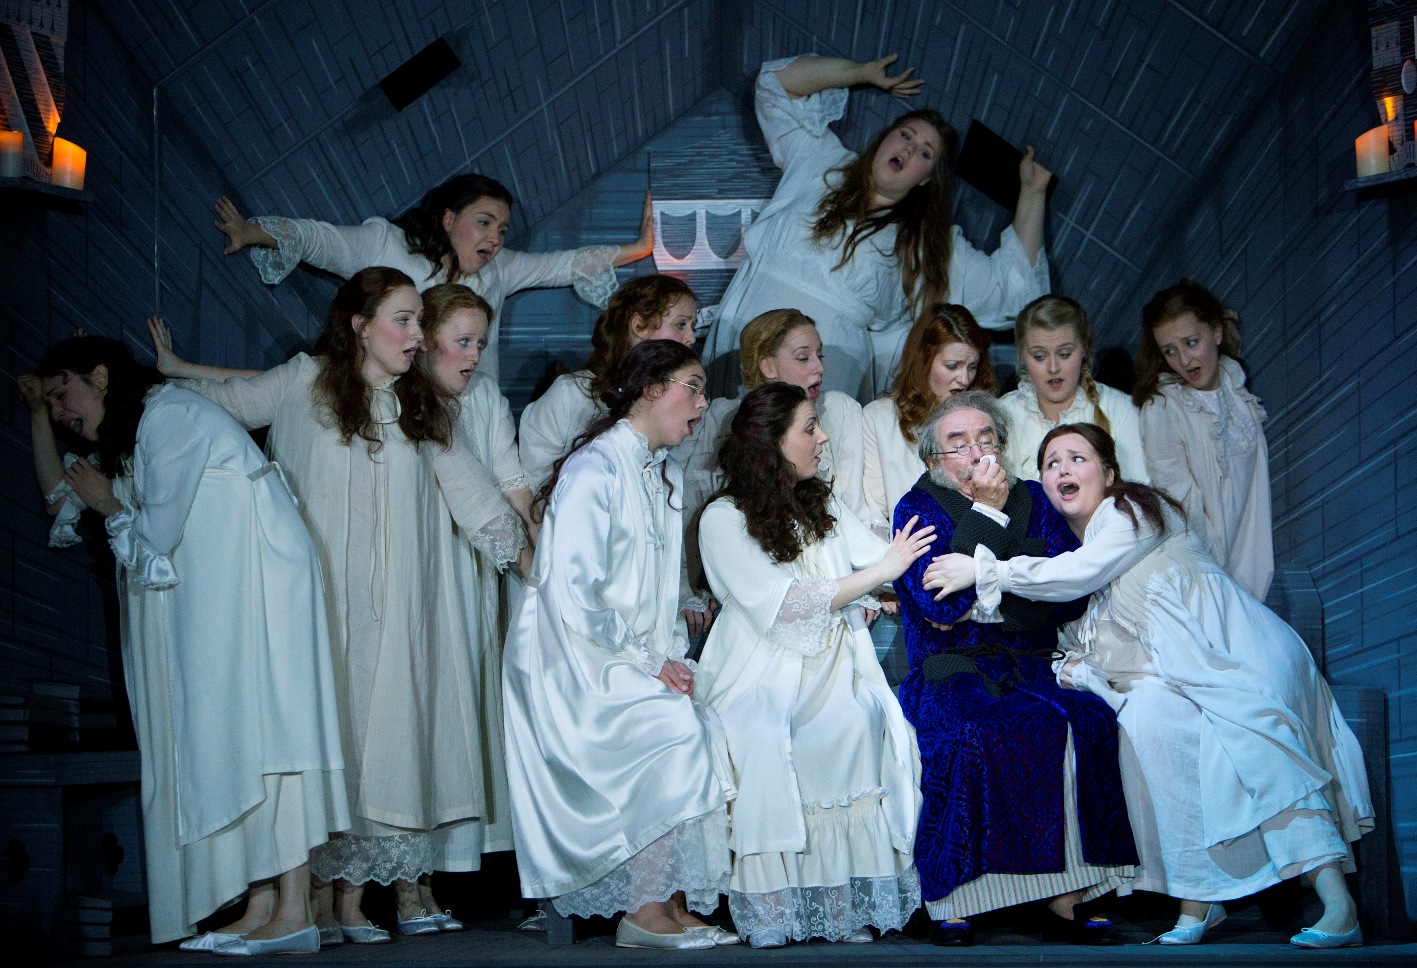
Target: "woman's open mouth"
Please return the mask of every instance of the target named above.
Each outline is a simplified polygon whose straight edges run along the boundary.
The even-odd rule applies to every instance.
[[[820,397],[821,387],[820,381],[819,381],[810,385],[805,389],[810,399],[815,401]]]
[[[1058,485],[1058,492],[1061,497],[1066,498],[1076,495],[1080,489],[1078,484],[1073,482],[1065,482]]]

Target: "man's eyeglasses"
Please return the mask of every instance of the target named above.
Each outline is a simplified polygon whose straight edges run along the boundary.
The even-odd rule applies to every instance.
[[[993,454],[997,453],[997,443],[991,438],[984,438],[964,444],[952,449],[934,451],[930,456],[941,457],[952,457],[962,459],[967,459],[973,449],[977,447],[983,455]]]

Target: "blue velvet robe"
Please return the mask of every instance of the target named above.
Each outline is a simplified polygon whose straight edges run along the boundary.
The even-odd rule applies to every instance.
[[[945,632],[930,625],[959,623],[976,602],[973,586],[939,601],[922,588],[923,575],[934,555],[948,552],[957,526],[933,495],[918,486],[901,498],[893,518],[897,530],[913,515],[936,527],[937,541],[897,582],[910,669],[898,693],[903,710],[917,731],[922,761],[923,806],[914,850],[924,898],[938,901],[983,873],[1053,873],[1064,869],[1063,768],[1068,725],[1073,727],[1081,847],[1085,859],[1096,866],[1137,864],[1119,776],[1116,716],[1106,703],[1090,693],[1058,687],[1048,659],[1019,655],[995,655],[978,658],[979,672],[1000,685],[1002,696],[992,696],[981,676],[963,673],[943,681],[926,681],[920,667],[932,654],[997,643],[1011,650],[1050,650],[1056,647],[1057,627],[1082,615],[1086,600],[1047,606],[1052,613],[1035,631],[1006,632],[1004,625],[964,622]],[[1037,550],[1050,556],[1078,548],[1079,542],[1034,481],[1018,481],[1033,497],[1026,538],[1043,543]]]

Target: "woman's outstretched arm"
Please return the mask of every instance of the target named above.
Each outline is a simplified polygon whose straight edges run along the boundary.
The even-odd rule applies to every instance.
[[[858,62],[844,58],[809,55],[800,56],[776,73],[783,88],[793,98],[807,97],[823,90],[861,85],[871,85],[904,100],[918,93],[924,84],[923,79],[914,77],[914,68],[907,68],[895,76],[888,76],[886,71],[898,58],[898,54],[891,54],[874,61]]]

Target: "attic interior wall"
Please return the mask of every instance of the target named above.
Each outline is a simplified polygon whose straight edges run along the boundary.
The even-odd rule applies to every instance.
[[[474,167],[509,183],[519,198],[512,244],[534,250],[632,238],[651,151],[689,144],[735,119],[734,133],[756,138],[747,92],[761,60],[806,49],[863,58],[895,48],[930,81],[926,100],[962,128],[976,116],[1017,144],[1032,143],[1061,178],[1048,217],[1055,287],[1087,305],[1104,345],[1131,345],[1140,306],[1153,289],[1185,271],[1212,284],[1242,311],[1254,383],[1269,409],[1279,555],[1313,567],[1328,608],[1330,675],[1338,682],[1375,684],[1389,692],[1396,827],[1410,913],[1417,917],[1417,615],[1413,608],[1417,467],[1411,459],[1417,307],[1412,191],[1357,198],[1340,188],[1352,171],[1351,139],[1372,124],[1366,89],[1365,31],[1351,5],[1335,2],[1204,4],[1189,0],[905,3],[900,0],[602,0],[562,4],[566,25],[532,17],[525,2],[450,3],[398,0],[377,16],[372,5],[301,0],[72,3],[65,135],[88,148],[91,201],[81,214],[0,199],[5,372],[28,372],[43,347],[79,326],[147,348],[143,318],[159,307],[173,325],[181,352],[205,362],[269,366],[310,342],[335,284],[303,269],[274,290],[260,285],[246,257],[222,258],[209,207],[218,193],[233,193],[248,211],[291,212],[346,222],[401,210],[448,173]],[[13,401],[0,440],[5,473],[0,602],[0,691],[55,678],[103,695],[115,674],[101,593],[111,572],[102,550],[52,552],[32,481],[27,413]],[[578,363],[594,311],[563,292],[531,292],[507,303],[508,394],[519,406],[551,362]],[[433,38],[448,33],[466,66],[400,116],[368,94],[378,78]],[[1009,215],[964,186],[959,220],[975,243],[990,245]],[[866,93],[839,127],[848,144],[858,145],[899,106]],[[153,176],[152,88],[160,81],[160,179]],[[162,289],[154,295],[154,223]]]

